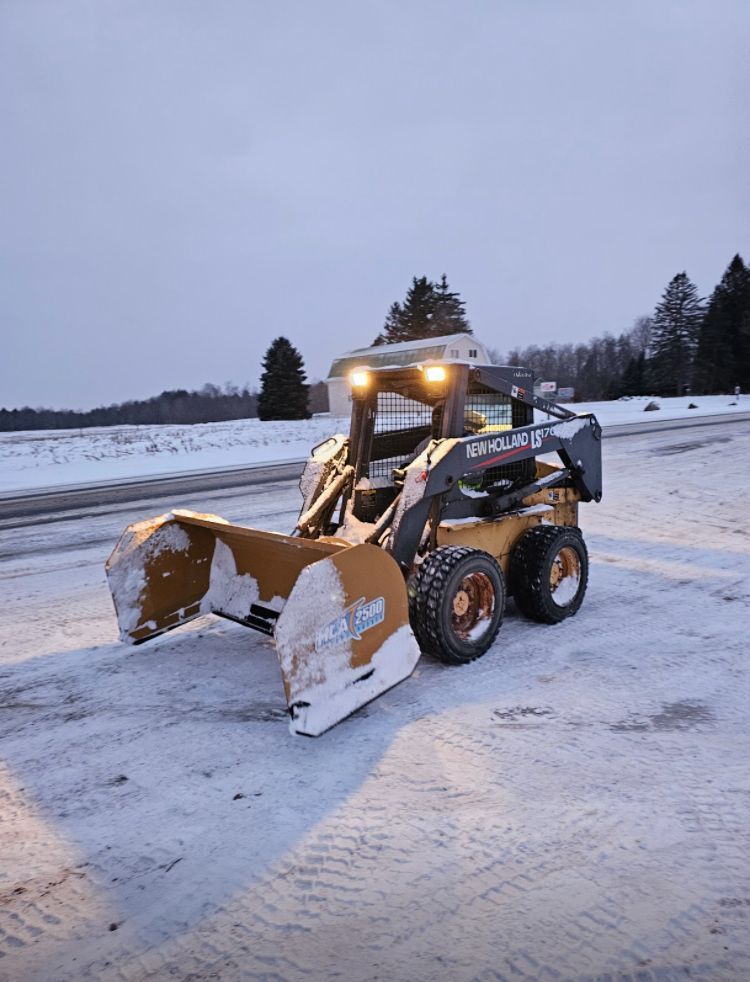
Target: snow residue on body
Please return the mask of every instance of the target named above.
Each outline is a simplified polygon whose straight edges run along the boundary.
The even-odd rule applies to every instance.
[[[234,617],[245,618],[249,613],[252,604],[257,603],[259,596],[259,587],[256,579],[249,574],[238,575],[234,556],[229,546],[218,538],[215,543],[210,573],[209,588],[201,604],[202,612],[220,611]]]
[[[353,544],[362,544],[373,531],[375,527],[375,523],[369,523],[358,519],[353,513],[353,501],[350,501],[345,514],[344,521],[335,533],[337,537],[345,539]]]
[[[299,693],[325,682],[326,668],[343,669],[348,666],[351,655],[350,639],[342,639],[327,646],[325,660],[307,657],[308,642],[332,621],[343,614],[346,607],[345,593],[338,570],[330,559],[324,559],[306,567],[302,570],[288,599],[282,616],[277,623],[275,634],[282,672],[285,678],[294,678],[294,698],[301,698]]]
[[[398,528],[405,512],[419,502],[424,496],[429,468],[437,464],[456,444],[456,440],[447,439],[429,446],[409,464],[405,471],[404,483],[393,523],[394,534]]]
[[[164,517],[168,520],[151,535],[149,553],[152,558],[158,556],[166,551],[177,552],[186,552],[190,545],[190,537],[187,530],[174,521],[174,515],[172,513]]]
[[[172,515],[178,519],[181,517],[193,518],[205,520],[220,524],[226,525],[230,524],[227,520],[220,516],[210,513],[197,512],[187,509],[176,509],[178,508],[172,510]]]
[[[344,448],[348,440],[346,435],[340,433],[332,436],[314,448],[305,466],[299,485],[303,500],[303,508],[309,507],[311,502],[308,500],[315,491],[321,479],[330,466],[330,462],[336,458],[343,455]]]
[[[116,608],[121,640],[129,642],[131,633],[141,625],[143,596],[147,586],[146,567],[151,560],[166,551],[183,552],[189,548],[190,540],[188,533],[174,521],[174,516],[171,512],[132,525],[123,535],[107,566],[107,574]]]
[[[556,589],[552,593],[552,599],[557,606],[563,607],[570,603],[574,598],[578,590],[580,582],[580,569],[578,569],[558,582]]]
[[[329,667],[329,673],[324,680],[298,693],[297,700],[310,704],[300,708],[290,722],[291,733],[320,734],[361,706],[411,675],[420,656],[420,651],[410,625],[406,624],[396,630],[373,654],[370,662],[366,668],[352,668],[348,664],[336,666],[335,671]]]
[[[554,433],[561,439],[571,439],[588,426],[592,425],[592,421],[591,417],[587,415],[563,421],[554,425]]]
[[[209,588],[201,604],[202,613],[219,612],[241,619],[247,618],[252,605],[260,602],[263,606],[281,612],[285,603],[285,598],[279,596],[261,600],[258,581],[249,573],[238,574],[235,559],[231,549],[225,542],[217,537],[210,571]]]
[[[393,487],[393,483],[390,477],[385,475],[373,477],[363,476],[356,483],[355,490],[364,491]]]
[[[330,633],[331,624],[346,614],[348,601],[342,580],[333,560],[329,558],[310,565],[303,570],[278,621],[275,634],[277,652],[291,706],[297,704],[290,725],[292,733],[320,734],[381,692],[409,676],[419,656],[418,646],[408,625],[403,625],[374,652],[369,662],[363,665],[353,665],[353,639],[344,631]],[[377,584],[373,584],[373,594],[378,595]]]

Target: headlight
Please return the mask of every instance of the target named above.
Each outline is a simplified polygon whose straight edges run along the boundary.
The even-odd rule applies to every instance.
[[[352,387],[357,388],[363,388],[367,387],[369,380],[368,372],[361,370],[356,370],[351,373],[350,379]]]
[[[446,371],[444,367],[440,366],[429,366],[424,369],[427,382],[441,382],[445,380],[446,376]]]

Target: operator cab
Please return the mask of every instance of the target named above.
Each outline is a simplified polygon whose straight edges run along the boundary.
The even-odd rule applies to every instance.
[[[533,377],[529,370],[511,367],[475,367],[465,362],[445,361],[397,368],[357,369],[351,375],[353,401],[350,434],[349,463],[354,467],[353,514],[361,522],[376,522],[393,501],[403,483],[403,469],[428,447],[431,441],[507,430],[533,423],[533,407],[494,388],[492,378],[498,374],[524,391],[532,391]],[[470,496],[484,495],[533,479],[536,464],[532,458],[516,463],[490,468],[468,483],[461,481],[461,491]]]

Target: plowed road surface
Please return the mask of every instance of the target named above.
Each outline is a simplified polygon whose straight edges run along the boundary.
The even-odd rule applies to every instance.
[[[592,562],[588,597],[578,616],[555,628],[529,624],[511,606],[494,649],[470,666],[452,670],[423,658],[415,676],[316,741],[290,737],[271,642],[237,625],[209,618],[135,649],[120,646],[101,566],[126,522],[166,509],[164,501],[98,504],[27,527],[11,519],[0,526],[0,977],[11,980],[144,979],[434,980],[547,979],[750,979],[750,662],[748,658],[750,433],[740,424],[707,426],[605,440],[605,498],[580,512]],[[182,494],[170,504],[210,511],[259,527],[289,530],[299,507],[295,482],[280,480],[248,489]]]

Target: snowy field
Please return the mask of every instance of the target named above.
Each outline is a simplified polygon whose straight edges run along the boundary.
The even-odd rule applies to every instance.
[[[86,429],[0,433],[0,492],[14,490],[117,480],[205,469],[299,460],[305,459],[313,446],[342,428],[348,431],[348,422],[325,415],[294,422],[262,422],[256,419],[189,425],[118,426]]]
[[[164,501],[96,508],[82,518],[0,527],[0,978],[11,980],[280,979],[404,980],[593,979],[612,980],[738,980],[750,978],[750,670],[746,640],[750,609],[746,489],[750,481],[750,434],[734,424],[605,440],[605,500],[581,508],[592,561],[589,593],[578,616],[554,628],[527,623],[510,608],[494,649],[469,667],[449,668],[423,658],[413,677],[316,741],[289,736],[274,652],[268,640],[232,623],[208,618],[135,650],[118,645],[102,564],[127,521],[165,510]],[[291,529],[298,505],[296,486],[286,481],[244,495],[225,490],[175,502],[267,528]]]
[[[0,492],[45,487],[117,480],[203,469],[231,467],[305,459],[313,446],[333,433],[348,431],[349,419],[318,415],[311,420],[288,423],[262,422],[256,419],[184,426],[122,426],[86,429],[0,433]],[[571,405],[577,411],[594,411],[603,425],[640,422],[749,410],[750,398],[741,396],[738,405],[729,395],[694,398],[697,409],[689,410],[690,398],[657,399],[660,411],[643,413],[649,398]]]

